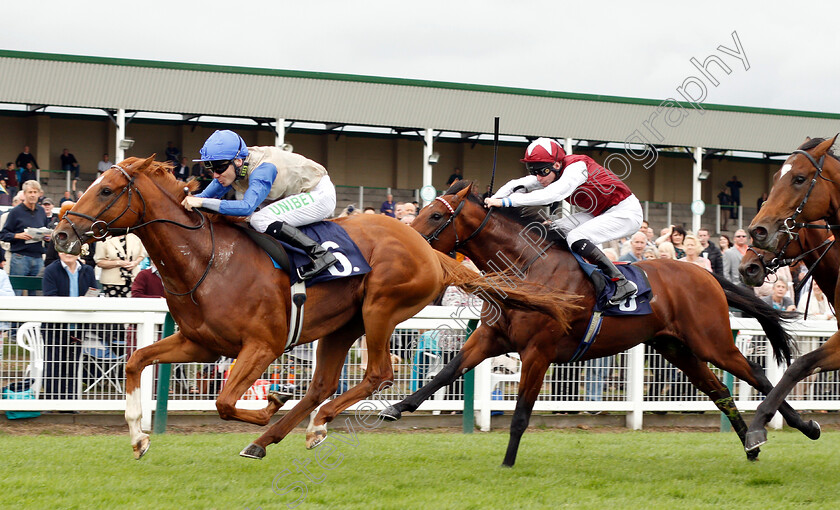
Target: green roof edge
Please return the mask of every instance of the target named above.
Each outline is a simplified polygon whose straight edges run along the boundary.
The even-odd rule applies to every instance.
[[[329,80],[458,90],[562,99],[654,106],[661,104],[664,100],[592,94],[562,92],[521,88],[436,81],[308,71],[281,70],[261,68],[146,60],[22,51],[0,49],[0,58],[13,58],[94,64],[224,73]],[[834,113],[701,103],[704,110],[757,114],[832,119],[840,119],[840,113]],[[689,107],[688,103],[681,101],[682,107]]]

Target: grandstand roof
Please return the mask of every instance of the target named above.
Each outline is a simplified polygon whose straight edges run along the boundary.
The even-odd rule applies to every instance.
[[[0,90],[0,102],[21,104],[116,109],[183,114],[289,120],[398,128],[426,128],[470,134],[490,132],[493,117],[501,116],[501,132],[506,135],[568,137],[580,140],[620,142],[638,135],[632,142],[646,141],[660,146],[700,146],[706,148],[787,154],[808,136],[827,136],[838,132],[840,114],[707,104],[693,106],[683,101],[663,109],[661,100],[580,94],[491,86],[354,75],[38,53],[0,50],[0,75],[8,77]],[[667,114],[673,127],[665,124]]]

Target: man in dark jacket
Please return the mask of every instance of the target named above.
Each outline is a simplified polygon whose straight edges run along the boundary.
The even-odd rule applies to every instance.
[[[706,258],[710,261],[713,273],[720,276],[724,276],[722,253],[709,239],[710,237],[709,230],[701,227],[698,231],[697,236],[703,248],[701,256]]]
[[[37,228],[46,227],[48,222],[44,209],[37,203],[41,193],[41,185],[36,181],[28,181],[23,184],[24,201],[9,211],[6,221],[0,234],[0,241],[10,242],[10,275],[19,276],[38,276],[43,269],[43,261],[44,247],[42,242],[26,242],[34,238],[24,230],[30,227]],[[20,291],[16,291],[17,295],[21,295]],[[49,240],[48,236],[43,240]]]

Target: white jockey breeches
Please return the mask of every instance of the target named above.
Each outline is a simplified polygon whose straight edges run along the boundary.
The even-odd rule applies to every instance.
[[[265,232],[269,225],[277,221],[282,221],[294,227],[298,227],[324,220],[333,214],[336,206],[336,191],[328,175],[324,175],[312,191],[289,196],[268,205],[253,214],[249,220],[252,227],[259,232]]]
[[[597,217],[588,212],[579,212],[556,221],[553,226],[565,234],[569,246],[582,239],[588,240],[594,244],[600,244],[624,237],[628,237],[640,229],[643,218],[643,211],[640,203],[634,195],[630,195],[622,201],[607,210]]]

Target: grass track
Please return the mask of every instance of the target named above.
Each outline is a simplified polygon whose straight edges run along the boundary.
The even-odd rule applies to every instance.
[[[525,435],[516,467],[511,470],[499,468],[508,438],[506,432],[478,433],[468,436],[451,433],[358,433],[355,447],[341,441],[331,432],[332,453],[321,461],[339,464],[327,471],[316,465],[316,451],[305,451],[300,433],[270,448],[264,461],[245,460],[236,454],[257,435],[249,434],[153,435],[151,449],[143,461],[133,461],[127,436],[0,436],[0,508],[50,509],[61,508],[179,508],[257,509],[284,508],[301,494],[296,489],[282,496],[272,491],[272,480],[286,469],[291,474],[276,481],[278,492],[294,481],[306,481],[296,470],[294,463],[310,461],[311,476],[324,479],[319,485],[308,481],[308,494],[298,508],[364,509],[431,508],[669,508],[837,508],[840,486],[840,432],[825,432],[819,442],[811,442],[797,432],[772,432],[758,463],[748,463],[734,433],[641,432],[605,433],[594,431],[530,431]]]

